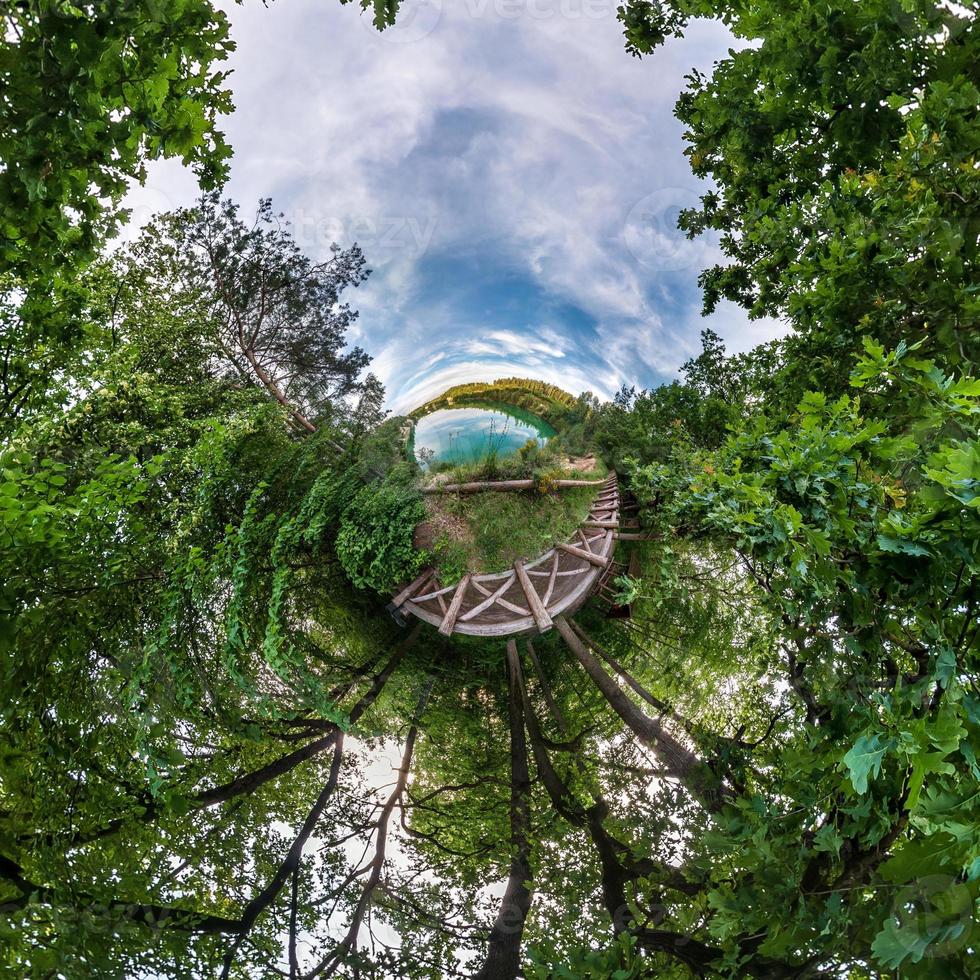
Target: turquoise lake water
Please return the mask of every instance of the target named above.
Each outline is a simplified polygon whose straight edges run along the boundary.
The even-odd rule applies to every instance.
[[[536,439],[543,446],[556,431],[542,420],[517,408],[498,406],[494,408],[466,407],[438,410],[420,419],[415,426],[413,448],[417,458],[420,449],[431,449],[435,454],[433,461],[466,464],[478,462],[493,450],[501,457],[515,452],[530,439]]]

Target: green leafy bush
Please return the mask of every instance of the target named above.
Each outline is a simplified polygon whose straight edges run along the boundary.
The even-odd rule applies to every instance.
[[[356,587],[373,589],[381,593],[391,591],[400,583],[418,573],[427,558],[426,553],[416,550],[413,545],[413,530],[425,517],[425,510],[420,494],[407,488],[389,483],[380,485],[370,485],[361,489],[344,512],[336,545],[337,554],[343,568]]]

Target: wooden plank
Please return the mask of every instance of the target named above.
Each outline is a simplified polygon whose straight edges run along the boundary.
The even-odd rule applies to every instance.
[[[459,582],[448,609],[439,628],[439,633],[445,636],[449,636],[453,631],[458,614],[471,576],[467,573]]]
[[[553,624],[550,617],[525,570],[522,559],[514,563],[516,573],[539,631],[543,633],[552,628]]]
[[[523,617],[531,616],[529,610],[514,604],[504,598],[501,594],[496,600],[498,605]],[[472,584],[485,596],[489,597],[492,593],[487,589],[474,577]],[[512,584],[514,580],[514,575],[512,572],[507,582],[508,586]],[[503,633],[510,632],[504,628]]]
[[[585,520],[582,525],[583,527],[609,529],[616,529],[620,527],[620,522],[617,520]]]
[[[464,622],[473,618],[497,601],[511,585],[513,581],[513,577],[508,577],[497,590],[460,617],[460,622]],[[477,582],[473,584],[477,584],[480,591],[485,591]]]
[[[446,484],[423,488],[421,493],[426,494],[455,493],[472,493],[491,490],[497,491],[520,490],[533,489],[535,485],[535,480],[512,480],[510,481],[480,481],[452,484]]]
[[[437,598],[454,591],[453,586],[440,588],[427,594],[414,596],[411,599],[412,602],[417,604]]]
[[[430,578],[435,574],[435,570],[430,567],[425,569],[417,578],[394,597],[392,604],[395,608],[399,607],[414,594],[427,584]]]
[[[547,588],[542,600],[543,605],[547,608],[555,587],[559,563],[559,555],[556,550],[554,557],[550,576]]]
[[[598,567],[604,567],[609,560],[607,556],[597,555],[590,551],[585,550],[572,545],[560,544],[556,547],[574,556],[585,560]]]

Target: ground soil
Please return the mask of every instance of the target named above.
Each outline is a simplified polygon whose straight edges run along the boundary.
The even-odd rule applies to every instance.
[[[562,461],[562,469],[578,472],[589,472],[595,470],[598,465],[595,455],[589,455],[578,457],[569,457]]]
[[[425,498],[427,519],[416,527],[413,537],[413,544],[417,549],[431,550],[443,534],[451,541],[457,541],[471,549],[473,542],[472,530],[465,521],[457,515],[446,512],[441,505],[441,498],[434,496]]]

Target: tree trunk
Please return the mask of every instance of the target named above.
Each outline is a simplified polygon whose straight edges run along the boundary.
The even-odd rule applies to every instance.
[[[649,877],[657,883],[690,894],[699,892],[699,886],[688,882],[677,869],[662,866],[652,860],[632,861],[629,847],[609,833],[604,823],[609,811],[608,805],[599,793],[593,793],[593,804],[586,809],[575,797],[571,790],[554,768],[542,736],[537,718],[521,677],[521,691],[527,729],[538,774],[557,812],[570,824],[587,831],[598,853],[601,870],[603,901],[617,934],[628,929],[631,917],[626,891],[628,884],[640,877]]]
[[[400,804],[406,788],[418,732],[418,726],[430,695],[434,680],[430,676],[419,698],[404,748],[396,784],[385,803],[377,822],[377,835],[374,855],[370,867],[370,875],[362,890],[346,936],[312,973],[328,979],[340,966],[343,960],[356,945],[361,926],[384,869],[390,820],[395,807]]]
[[[611,920],[614,934],[627,932],[636,937],[639,948],[652,953],[665,953],[686,964],[698,975],[706,974],[722,954],[721,950],[682,933],[639,926],[634,921],[627,894],[629,886],[640,878],[650,879],[651,884],[692,896],[703,892],[703,887],[694,881],[689,881],[680,869],[646,858],[634,860],[629,847],[608,832],[604,823],[609,811],[608,805],[599,793],[593,793],[594,804],[585,809],[553,767],[520,671],[519,662],[517,668],[526,722],[538,774],[557,812],[572,825],[586,829],[599,857],[603,903]],[[752,975],[779,980],[800,975],[795,967],[763,958],[756,958],[752,965],[758,969]],[[567,736],[567,729],[529,642],[529,651],[537,669],[545,698],[563,736]],[[746,953],[753,951],[745,942]]]
[[[686,722],[674,714],[670,707],[651,693],[627,671],[625,667],[591,639],[576,622],[570,620],[570,625],[582,642],[597,653],[614,672],[622,678],[633,691],[659,712],[676,720],[686,728]]]
[[[250,901],[242,913],[240,932],[224,957],[221,978],[227,980],[237,950],[246,938],[260,915],[273,904],[291,874],[295,875],[298,871],[304,847],[313,833],[327,803],[337,786],[343,754],[343,732],[336,739],[332,764],[328,779],[292,844],[285,859],[265,888]]]
[[[590,652],[564,618],[558,618],[555,624],[569,648],[582,665],[613,709],[641,741],[648,746],[665,766],[671,776],[678,778],[697,800],[711,812],[719,810],[726,800],[727,793],[721,781],[704,762],[667,732],[659,720],[651,718],[638,708]]]
[[[477,481],[455,484],[447,484],[423,488],[422,494],[465,493],[473,493],[487,491],[514,491],[534,489],[540,484],[531,478],[522,480],[490,481]],[[605,480],[587,480],[564,479],[549,482],[551,486],[561,489],[564,488],[598,486],[603,484]]]
[[[532,644],[531,640],[526,640],[526,647],[541,689],[542,694],[559,732],[562,737],[567,737],[568,731],[564,718],[555,700],[549,683]]]
[[[334,722],[323,722],[323,729],[326,734],[321,738],[255,771],[239,777],[227,783],[196,795],[193,799],[197,808],[209,807],[244,793],[250,793],[265,783],[286,773],[333,744],[341,730]],[[373,677],[371,687],[352,707],[348,715],[350,724],[355,724],[373,704],[415,640],[421,627],[420,622],[396,649],[383,668]]]
[[[528,885],[532,876],[530,864],[530,847],[528,836],[530,818],[529,807],[530,781],[524,732],[524,718],[519,683],[519,665],[515,640],[509,640],[507,646],[508,680],[508,710],[510,731],[511,791],[510,819],[511,827],[511,866],[507,884],[489,940],[487,958],[473,980],[515,980],[520,971],[522,934],[533,895]]]
[[[265,784],[291,771],[299,765],[318,755],[333,745],[341,730],[335,723],[323,721],[316,724],[323,736],[255,770],[241,775],[221,785],[193,794],[190,798],[193,810],[208,808],[240,796],[251,794]],[[354,725],[373,704],[415,640],[423,624],[417,623],[380,671],[373,677],[371,687],[352,707],[349,713],[350,724]],[[117,832],[130,821],[151,822],[159,816],[161,810],[154,799],[146,799],[143,813],[138,816],[118,818],[95,830],[78,832],[69,840],[69,847],[81,846]]]
[[[261,382],[273,396],[290,414],[301,427],[310,433],[315,433],[318,429],[301,412],[292,405],[275,382],[260,364],[253,351],[248,348],[243,348],[243,352]]]

